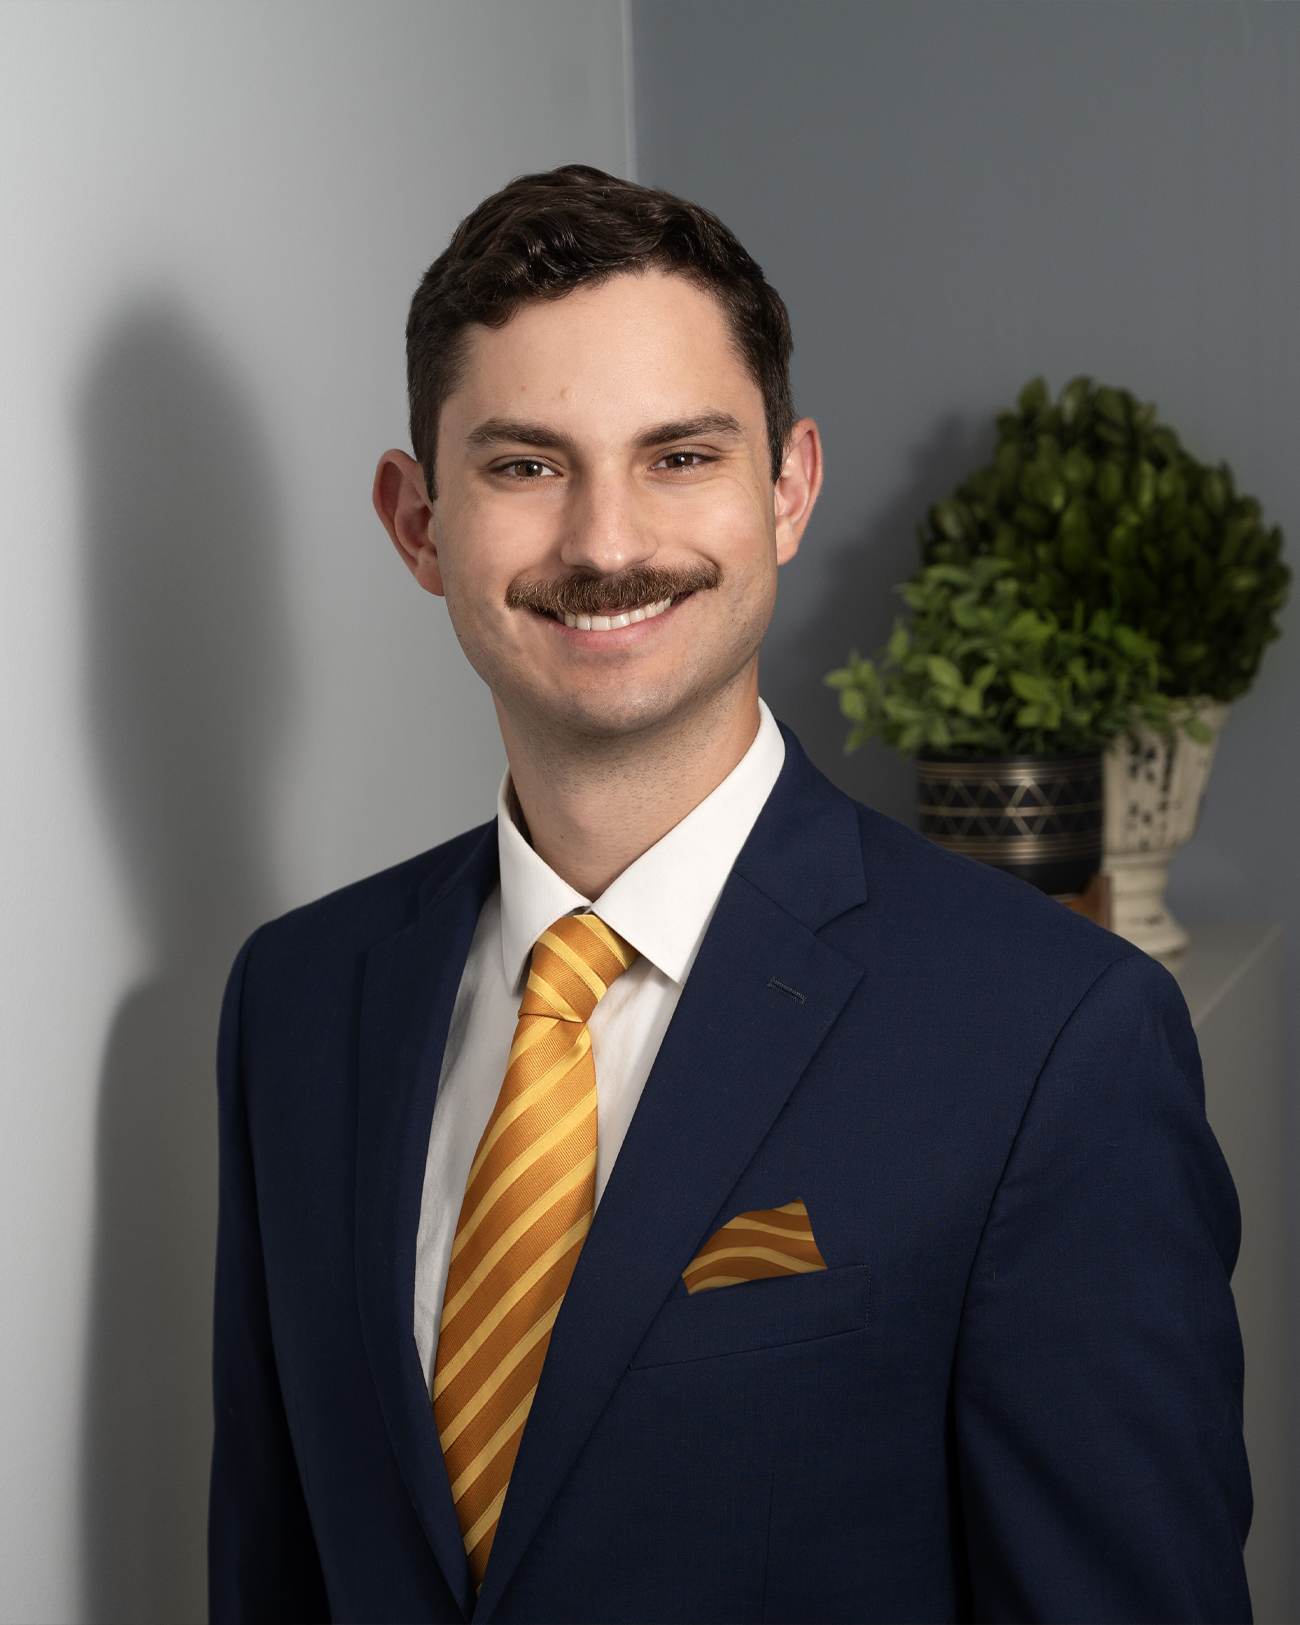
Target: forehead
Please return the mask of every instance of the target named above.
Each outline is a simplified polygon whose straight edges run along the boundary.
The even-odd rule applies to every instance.
[[[559,299],[529,301],[501,328],[472,327],[469,331],[462,375],[446,406],[458,416],[545,409],[570,415],[643,420],[710,408],[727,410],[745,422],[762,422],[762,398],[738,350],[719,299],[683,276],[650,271],[617,275],[596,286],[581,288]]]

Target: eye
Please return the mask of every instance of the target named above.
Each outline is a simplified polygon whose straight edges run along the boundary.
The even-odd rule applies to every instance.
[[[546,477],[555,477],[555,469],[537,459],[529,458],[519,458],[498,466],[494,469],[495,473],[517,480],[530,480]]]
[[[676,450],[668,453],[652,466],[656,469],[664,469],[672,471],[684,471],[701,466],[713,460],[701,453],[685,450]]]

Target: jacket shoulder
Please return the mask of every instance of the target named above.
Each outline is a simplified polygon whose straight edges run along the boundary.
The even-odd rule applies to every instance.
[[[1020,978],[1027,993],[1045,978],[1088,984],[1121,961],[1133,961],[1128,971],[1150,970],[1147,980],[1173,982],[1168,972],[1122,938],[1102,928],[1017,877],[952,852],[870,808],[855,802],[870,912],[878,926],[883,926],[906,960],[941,963],[952,982],[1006,983]]]
[[[1135,947],[1012,875],[954,853],[847,795],[811,763],[793,733],[785,728],[786,766],[739,863],[762,889],[860,963],[965,1003],[992,997],[1001,1011],[1028,1014],[1042,990],[1051,985],[1067,1003],[1118,961],[1131,961],[1177,991],[1170,975]]]

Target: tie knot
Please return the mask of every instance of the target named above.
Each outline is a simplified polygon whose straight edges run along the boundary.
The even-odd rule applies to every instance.
[[[520,1007],[519,1015],[538,1015],[585,1023],[609,987],[635,960],[638,952],[595,915],[590,913],[563,917],[542,934],[533,948],[527,985]]]

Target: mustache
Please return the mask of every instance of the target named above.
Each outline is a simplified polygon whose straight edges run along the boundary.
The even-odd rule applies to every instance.
[[[561,618],[565,615],[610,615],[625,612],[667,599],[683,597],[691,593],[717,589],[721,573],[716,565],[709,563],[678,571],[642,564],[616,574],[577,573],[556,581],[513,581],[507,590],[505,602],[511,609],[527,609]]]

